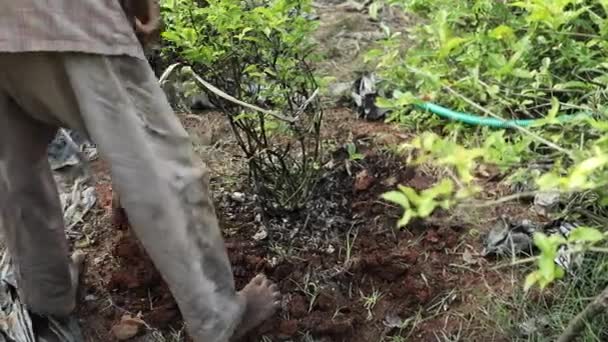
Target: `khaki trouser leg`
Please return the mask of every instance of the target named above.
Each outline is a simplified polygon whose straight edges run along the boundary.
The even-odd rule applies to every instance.
[[[32,119],[4,92],[0,91],[0,225],[15,267],[21,297],[33,311],[44,314],[67,315],[75,308],[75,292],[72,286],[68,264],[68,251],[60,202],[55,183],[52,176],[46,153],[48,143],[52,140],[57,129],[53,126]]]
[[[45,113],[43,120],[57,120],[63,125],[84,131],[97,143],[101,155],[110,162],[113,181],[136,234],[168,284],[177,301],[192,336],[198,342],[227,341],[232,334],[244,309],[236,294],[231,270],[209,192],[208,182],[203,171],[194,166],[189,137],[172,111],[147,62],[128,57],[107,57],[98,55],[38,53],[14,55],[0,53],[0,65],[6,66],[7,82],[14,89],[11,95],[23,106],[27,113]]]

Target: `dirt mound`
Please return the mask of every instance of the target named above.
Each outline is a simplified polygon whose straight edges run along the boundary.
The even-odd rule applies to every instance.
[[[468,306],[488,283],[492,286],[493,279],[481,260],[466,254],[477,249],[479,242],[466,229],[444,213],[435,214],[432,220],[413,222],[407,230],[395,230],[395,223],[401,214],[401,209],[379,200],[379,196],[399,184],[409,185],[419,190],[431,186],[435,180],[433,176],[408,166],[399,158],[374,146],[365,134],[353,134],[358,155],[356,159],[344,148],[336,148],[331,161],[323,169],[324,173],[305,209],[298,212],[263,214],[255,202],[255,197],[244,181],[232,182],[230,187],[218,176],[212,180],[217,211],[223,229],[237,287],[242,288],[255,274],[264,273],[278,284],[285,297],[280,312],[248,337],[248,341],[272,340],[310,341],[313,335],[316,341],[352,341],[356,342],[386,340],[436,341],[438,336],[458,336],[462,327],[470,318]],[[111,186],[106,168],[98,167],[100,209],[93,225],[99,236],[88,250],[91,255],[81,316],[90,341],[110,341],[109,330],[125,314],[138,315],[153,329],[182,332],[177,341],[184,341],[179,312],[166,285],[125,223],[111,216]],[[363,126],[359,133],[370,129]]]

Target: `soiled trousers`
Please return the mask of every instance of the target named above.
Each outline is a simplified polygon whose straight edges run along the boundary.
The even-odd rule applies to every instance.
[[[68,250],[60,201],[45,151],[60,126],[80,131],[96,143],[101,156],[110,163],[113,183],[117,189],[134,231],[172,291],[192,336],[196,342],[227,341],[235,329],[244,309],[235,292],[233,277],[211,198],[204,168],[195,166],[190,139],[169,104],[147,62],[126,56],[106,56],[77,53],[0,53],[0,224],[15,266],[20,293],[30,310],[41,314],[66,315],[75,307],[75,292],[70,277]]]

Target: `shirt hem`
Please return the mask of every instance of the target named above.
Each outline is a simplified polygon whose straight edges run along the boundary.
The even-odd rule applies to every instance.
[[[43,42],[37,41],[35,46],[22,42],[18,44],[9,44],[0,41],[0,53],[15,53],[38,52],[58,52],[62,53],[69,52],[93,54],[110,56],[125,55],[142,60],[147,60],[141,47],[129,45],[130,46],[121,45],[109,47],[92,47],[90,43],[84,43],[60,41],[45,41]]]

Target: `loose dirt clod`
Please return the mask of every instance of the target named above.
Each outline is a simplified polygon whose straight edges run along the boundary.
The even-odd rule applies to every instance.
[[[121,341],[128,340],[138,335],[142,329],[145,325],[145,322],[140,319],[127,314],[122,317],[119,323],[113,326],[111,330],[114,337]]]
[[[374,181],[374,177],[370,175],[368,171],[365,169],[356,174],[354,186],[356,191],[364,191],[369,189],[372,185]]]

